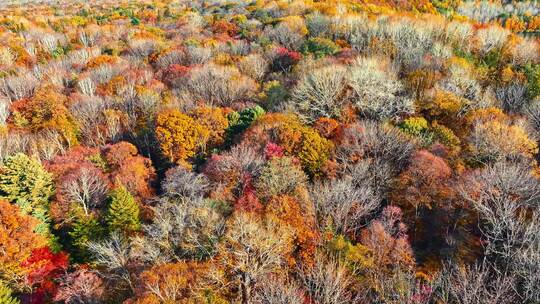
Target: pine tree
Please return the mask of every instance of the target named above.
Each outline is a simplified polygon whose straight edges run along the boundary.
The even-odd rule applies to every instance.
[[[20,301],[13,296],[12,294],[12,290],[7,286],[4,283],[0,282],[0,303],[5,304],[20,304]]]
[[[22,212],[31,215],[40,221],[40,224],[36,227],[36,231],[44,235],[50,234],[48,225],[49,219],[49,199],[54,193],[53,182],[52,175],[43,168],[40,162],[21,153],[15,155],[7,158],[4,162],[4,166],[0,168],[0,198],[6,200],[19,206]]]
[[[135,231],[140,228],[139,215],[139,208],[137,203],[134,198],[125,187],[124,185],[120,184],[117,188],[112,191],[109,196],[109,205],[107,217],[107,221],[110,231],[122,231],[124,232]]]

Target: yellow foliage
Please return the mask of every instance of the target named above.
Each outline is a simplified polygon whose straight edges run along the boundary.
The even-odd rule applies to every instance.
[[[156,120],[156,134],[162,153],[171,161],[187,167],[191,167],[187,160],[195,155],[198,150],[204,143],[204,139],[209,137],[207,130],[192,118],[176,109],[171,110],[166,110],[158,114]]]
[[[202,106],[196,108],[189,113],[191,117],[192,117],[196,120],[198,124],[202,126],[207,132],[205,132],[206,137],[203,141],[209,146],[206,148],[211,148],[216,147],[224,143],[227,127],[228,129],[229,123],[227,116],[228,112],[227,109],[216,107],[212,107]]]

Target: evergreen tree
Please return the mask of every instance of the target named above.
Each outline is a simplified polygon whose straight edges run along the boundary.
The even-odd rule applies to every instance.
[[[108,213],[106,218],[108,225],[110,231],[122,231],[124,232],[135,231],[140,228],[139,215],[139,208],[137,203],[134,198],[125,187],[124,185],[120,184],[109,194],[109,204]]]
[[[36,227],[36,231],[44,235],[50,234],[48,225],[49,219],[49,199],[54,193],[53,182],[52,175],[43,168],[40,162],[21,153],[17,154],[6,158],[4,166],[0,168],[0,198],[4,199],[19,206],[22,212],[31,215],[40,221],[40,224]]]
[[[103,237],[104,233],[104,229],[101,224],[94,216],[90,216],[80,215],[73,224],[71,229],[68,233],[71,239],[71,245],[75,248],[74,257],[79,259],[83,261],[88,258],[87,247],[88,243],[92,241],[98,241]]]
[[[0,303],[5,304],[20,304],[20,301],[13,296],[12,294],[12,290],[7,286],[4,283],[0,282]]]

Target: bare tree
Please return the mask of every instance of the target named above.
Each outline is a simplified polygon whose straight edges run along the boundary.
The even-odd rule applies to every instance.
[[[411,98],[407,97],[404,86],[399,80],[397,72],[393,70],[388,62],[379,58],[358,58],[350,68],[349,79],[349,83],[355,94],[353,102],[357,109],[369,118],[378,120],[391,119],[396,118],[401,115],[414,113],[414,104]]]
[[[231,221],[219,251],[224,253],[218,262],[224,266],[236,279],[241,295],[241,303],[245,304],[250,303],[253,296],[253,289],[256,283],[267,275],[284,267],[286,264],[285,257],[291,253],[292,247],[292,233],[286,227],[275,221],[270,219],[258,219],[245,213],[241,213],[234,216]]]
[[[184,258],[193,258],[200,259],[209,257],[214,254],[216,245],[224,232],[224,218],[210,207],[204,205],[207,203],[199,198],[192,199],[182,198],[167,199],[163,198],[154,209],[154,218],[152,223],[143,226],[144,236],[135,239],[138,259],[146,263],[161,264],[173,261],[179,261]]]
[[[341,66],[337,66],[333,65],[316,69],[303,76],[293,90],[291,96],[290,105],[294,111],[298,113],[300,117],[307,121],[312,122],[321,117],[329,117],[338,118],[346,99],[344,95],[347,83],[346,78],[346,69]]]
[[[64,185],[60,191],[64,194],[67,200],[78,204],[83,207],[83,210],[87,216],[91,210],[100,206],[106,198],[108,190],[108,186],[104,180],[97,174],[88,168],[83,167],[75,178],[70,180]]]
[[[133,262],[134,254],[133,247],[130,240],[123,236],[117,233],[113,233],[107,240],[100,242],[90,242],[88,245],[88,251],[92,254],[94,261],[102,270],[100,274],[106,278],[121,283],[117,285],[119,289],[124,289],[124,286],[133,291],[133,279],[131,275],[131,267]]]
[[[337,158],[344,164],[352,163],[354,159],[371,158],[382,163],[389,163],[389,166],[399,172],[406,166],[409,158],[415,148],[415,141],[407,137],[395,127],[380,124],[374,121],[367,120],[351,125],[343,130],[343,143],[338,147],[337,154]]]
[[[540,182],[532,175],[531,168],[525,165],[500,162],[475,172],[468,176],[458,189],[464,199],[472,204],[473,208],[480,214],[480,228],[487,241],[485,251],[487,255],[492,255],[506,262],[511,261],[516,253],[530,244],[532,235],[528,230],[527,224],[530,220],[528,215],[524,208],[538,208],[538,202],[540,198]]]
[[[320,223],[323,227],[329,224],[333,225],[338,233],[347,234],[351,233],[356,234],[365,224],[362,220],[377,208],[379,207],[382,197],[376,195],[368,185],[355,186],[350,178],[346,178],[321,184],[315,184],[310,190],[311,196],[316,208]]]
[[[510,276],[495,272],[490,266],[485,263],[482,263],[471,266],[460,267],[456,266],[446,266],[439,275],[435,283],[434,299],[437,303],[454,304],[494,304],[517,303],[517,299],[514,289],[514,279]]]
[[[189,171],[181,166],[177,166],[167,171],[166,176],[161,185],[163,191],[165,196],[172,197],[192,199],[202,198],[209,189],[209,182],[206,176]]]
[[[253,299],[251,303],[258,304],[301,304],[305,303],[303,293],[304,293],[298,283],[291,278],[274,275],[270,275],[259,284],[255,290]]]
[[[341,264],[339,261],[332,258],[327,258],[319,254],[316,257],[313,267],[299,269],[299,277],[307,293],[316,303],[325,304],[344,304],[355,303],[357,295],[353,295],[351,289],[352,280],[345,265]]]

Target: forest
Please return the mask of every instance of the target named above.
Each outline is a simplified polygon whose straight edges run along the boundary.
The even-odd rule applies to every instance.
[[[531,304],[540,304],[540,23],[540,2],[497,0],[101,0],[0,0],[0,304]]]

